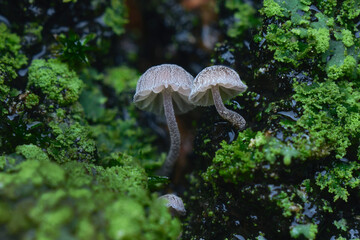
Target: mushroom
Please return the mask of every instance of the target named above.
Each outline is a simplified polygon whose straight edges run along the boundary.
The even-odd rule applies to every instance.
[[[174,216],[178,216],[182,215],[182,216],[186,214],[186,210],[183,203],[182,199],[174,194],[166,194],[161,196],[160,195],[159,199],[165,199],[166,201],[166,206],[169,210],[173,217]]]
[[[227,120],[240,130],[242,130],[245,128],[246,122],[244,118],[239,114],[226,108],[222,102],[230,99],[240,93],[245,91],[247,87],[241,80],[238,74],[232,69],[228,67],[219,65],[214,65],[216,66],[211,66],[204,69],[195,77],[190,95],[189,94],[189,99],[194,105],[207,106],[211,105],[215,105],[216,109],[222,118]]]
[[[163,65],[154,66],[150,68],[142,75],[138,81],[133,101],[138,108],[152,112],[160,115],[165,114],[166,119],[170,135],[170,149],[166,159],[159,173],[162,175],[169,176],[171,172],[175,162],[179,155],[181,141],[178,126],[176,120],[175,113],[178,114],[184,113],[194,108],[194,106],[189,102],[188,97],[190,93],[193,80],[193,76],[179,66],[174,64],[161,64]]]

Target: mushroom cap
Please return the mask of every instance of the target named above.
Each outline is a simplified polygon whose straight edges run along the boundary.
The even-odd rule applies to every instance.
[[[166,194],[164,195],[159,197],[159,199],[165,199],[166,201],[166,207],[168,207],[173,214],[174,215],[184,215],[186,214],[186,210],[183,203],[182,199],[174,194]]]
[[[242,92],[243,92],[248,88],[241,80],[237,72],[230,68],[225,66],[219,65],[214,65],[216,66],[211,66],[204,69],[195,77],[190,95],[189,96],[189,100],[195,105],[205,106],[214,105],[214,103],[211,88],[213,86],[218,86],[223,101],[228,100]]]
[[[164,114],[163,99],[161,92],[168,88],[172,91],[173,104],[175,113],[179,114],[184,113],[194,108],[193,104],[187,99],[190,93],[193,80],[193,76],[179,66],[174,64],[161,64],[163,65],[154,66],[148,69],[140,78],[137,83],[136,92],[133,99],[134,104],[139,108],[148,111],[158,114]]]

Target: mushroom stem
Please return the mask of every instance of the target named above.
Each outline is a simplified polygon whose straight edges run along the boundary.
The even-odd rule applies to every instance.
[[[174,165],[179,155],[181,142],[179,129],[178,128],[174,111],[173,106],[171,94],[171,89],[167,88],[162,93],[163,97],[164,111],[168,127],[169,130],[171,143],[169,152],[165,161],[161,169],[160,170],[160,174],[162,175],[169,176],[171,173]]]
[[[220,94],[219,88],[216,84],[216,86],[212,86],[212,94],[214,102],[216,109],[220,115],[221,116],[225,119],[232,123],[232,124],[240,130],[242,130],[245,128],[246,122],[244,118],[239,114],[226,108],[224,105]]]

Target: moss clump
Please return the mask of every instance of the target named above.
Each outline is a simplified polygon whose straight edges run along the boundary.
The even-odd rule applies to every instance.
[[[73,160],[78,161],[82,161],[91,162],[95,161],[96,157],[96,150],[95,141],[91,139],[89,129],[77,122],[71,122],[70,124],[66,122],[61,122],[53,121],[49,123],[49,126],[52,130],[53,139],[50,142],[49,148],[47,150],[50,156],[58,162],[64,162]]]
[[[111,27],[115,34],[120,35],[125,32],[124,27],[124,25],[128,22],[127,17],[127,11],[123,0],[111,0],[111,6],[107,7],[104,17],[104,22],[107,26]]]
[[[147,190],[147,179],[143,168],[136,164],[130,156],[118,154],[111,157],[120,165],[108,168],[73,161],[59,165],[44,158],[44,152],[33,145],[24,145],[16,149],[26,158],[16,164],[8,167],[6,171],[0,172],[0,180],[2,184],[0,192],[0,210],[1,214],[0,221],[3,227],[3,236],[10,238],[23,238],[32,232],[36,238],[47,239],[59,238],[65,234],[68,237],[79,239],[89,238],[94,239],[175,239],[180,233],[179,222],[171,217],[165,206],[154,196],[150,196]],[[36,159],[35,153],[41,153],[42,158]],[[0,160],[0,164],[8,156],[4,156]]]
[[[284,15],[283,13],[285,9],[282,8],[278,3],[273,0],[264,0],[263,4],[263,8],[262,8],[261,12],[269,17],[278,16],[283,17]]]
[[[308,30],[308,34],[310,38],[314,38],[315,42],[314,46],[317,52],[320,53],[324,53],[329,48],[330,36],[329,30],[325,28],[315,29],[311,28],[309,29]]]
[[[360,188],[360,179],[359,175],[360,171],[360,165],[356,162],[339,162],[341,163],[336,163],[334,167],[330,168],[326,168],[324,172],[318,174],[316,180],[316,184],[319,185],[322,190],[327,188],[330,193],[334,194],[334,201],[341,199],[348,202],[349,193],[349,189]]]
[[[255,15],[256,11],[252,6],[241,1],[236,1],[229,0],[225,1],[225,7],[230,10],[234,12],[233,16],[234,18],[234,22],[229,26],[228,27],[229,23],[223,23],[224,27],[228,28],[227,35],[233,38],[238,38],[242,36],[243,36],[246,31],[247,30],[256,27],[259,23],[259,22]]]
[[[26,145],[20,145],[16,147],[16,153],[23,156],[24,157],[29,160],[34,160],[45,161],[49,160],[49,159],[46,153],[40,148],[33,144],[30,144]]]
[[[274,59],[283,63],[289,63],[294,66],[297,67],[320,58],[322,60],[317,62],[320,71],[323,71],[324,67],[329,78],[334,79],[334,75],[347,76],[355,80],[357,76],[356,70],[360,51],[358,46],[354,47],[355,42],[353,36],[355,36],[356,27],[346,19],[359,14],[354,12],[342,3],[340,11],[334,11],[335,3],[331,1],[319,4],[320,9],[316,8],[317,4],[310,1],[291,0],[291,1],[272,0],[270,1],[264,1],[264,6],[260,12],[267,18],[271,19],[268,25],[263,27],[266,41],[265,47],[274,52]],[[352,69],[350,73],[346,72],[345,68],[349,67],[349,56],[353,57],[351,64]],[[330,36],[334,35],[338,41],[331,40]],[[351,5],[358,5],[351,1],[346,1]],[[317,11],[314,15],[312,11]],[[279,12],[280,7],[283,11]]]
[[[61,106],[69,105],[77,101],[81,92],[82,86],[82,81],[79,79],[74,71],[69,70],[68,66],[64,63],[62,63],[55,59],[44,60],[42,59],[37,59],[32,62],[29,68],[29,78],[27,88],[34,89],[38,89],[43,96],[52,100]]]
[[[16,70],[20,69],[24,65],[27,63],[27,57],[23,54],[21,52],[20,38],[17,35],[10,32],[7,27],[4,23],[0,23],[0,104],[0,113],[1,115],[7,112],[6,108],[3,104],[5,100],[9,95],[11,91],[9,84],[12,80],[16,78],[17,76]]]
[[[136,85],[140,75],[138,72],[133,69],[126,66],[119,66],[121,67],[112,68],[107,70],[107,74],[104,77],[104,83],[110,86],[115,90],[117,94],[119,94],[124,91],[128,91],[136,88]]]
[[[327,67],[328,75],[329,79],[334,80],[347,76],[352,76],[357,75],[356,70],[358,68],[356,59],[352,56],[349,55],[345,57],[340,59],[334,59],[334,61],[329,62]],[[342,55],[344,54],[340,54],[340,56]]]
[[[294,238],[298,238],[301,236],[305,237],[307,239],[311,240],[316,238],[316,235],[318,231],[318,229],[317,225],[313,224],[300,224],[292,227],[290,232],[292,237]]]
[[[20,38],[15,34],[10,33],[7,27],[4,23],[0,23],[0,77],[0,81],[1,87],[5,82],[5,80],[9,81],[16,78],[17,76],[16,70],[22,66],[27,63],[27,59],[25,55],[20,52],[21,47],[20,42]]]
[[[284,143],[272,136],[259,132],[254,132],[248,129],[239,134],[238,138],[230,144],[222,142],[221,146],[222,148],[218,150],[212,164],[203,175],[204,179],[211,182],[217,178],[220,177],[229,182],[236,183],[245,182],[253,179],[257,171],[261,171],[270,177],[271,173],[267,173],[267,169],[266,165],[270,164],[274,169],[276,165],[281,165],[283,162],[286,166],[290,164],[292,159],[305,159],[312,154],[310,145],[305,145],[299,140],[296,144]]]
[[[303,114],[297,122],[297,125],[309,131],[309,135],[313,142],[317,148],[326,148],[329,150],[335,150],[337,159],[345,156],[347,149],[352,143],[352,139],[360,137],[360,94],[357,86],[350,82],[340,82],[337,84],[331,81],[315,83],[309,86],[306,83],[295,85],[295,92],[294,99],[303,105]]]
[[[39,98],[36,94],[32,93],[29,93],[26,98],[25,103],[26,108],[30,109],[35,106],[39,104]]]
[[[352,34],[352,32],[347,29],[343,29],[341,32],[342,36],[342,41],[347,48],[348,46],[348,48],[354,45],[354,40]]]

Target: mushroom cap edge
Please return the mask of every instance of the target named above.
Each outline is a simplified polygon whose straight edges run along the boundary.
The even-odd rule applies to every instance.
[[[138,81],[135,94],[133,100],[134,104],[140,109],[152,112],[156,114],[163,115],[164,113],[162,92],[167,88],[171,89],[174,109],[176,114],[181,114],[192,110],[195,106],[189,101],[188,97],[190,93],[193,80],[193,76],[181,67],[174,64],[162,64],[150,68],[142,75]]]
[[[247,87],[241,80],[237,72],[234,70],[228,67],[220,65],[216,65],[205,68],[194,79],[190,95],[189,96],[189,100],[195,105],[203,106],[207,106],[214,105],[211,89],[212,86],[219,86],[219,90],[223,101],[229,100],[240,93],[246,91]]]

